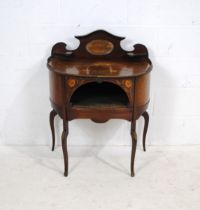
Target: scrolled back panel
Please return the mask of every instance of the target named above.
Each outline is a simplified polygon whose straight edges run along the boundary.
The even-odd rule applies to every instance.
[[[121,48],[121,41],[125,39],[125,37],[116,36],[106,31],[102,30],[97,30],[86,35],[80,36],[76,36],[74,37],[80,41],[79,45],[76,49],[72,50],[67,49],[66,44],[64,43],[58,43],[53,46],[51,57],[47,60],[49,60],[53,57],[59,57],[63,59],[70,60],[83,59],[116,60],[123,60],[125,59],[131,61],[133,60],[144,59],[149,63],[151,63],[149,59],[148,58],[148,53],[147,49],[144,45],[140,44],[137,44],[133,46],[135,48],[131,51],[127,51]]]
[[[102,30],[99,30],[83,36],[75,36],[80,42],[80,43],[79,47],[75,50],[74,51],[75,57],[83,57],[92,58],[96,57],[98,58],[103,57],[110,58],[123,56],[126,52],[121,48],[120,43],[124,38],[125,37],[122,37],[116,36],[112,34]]]

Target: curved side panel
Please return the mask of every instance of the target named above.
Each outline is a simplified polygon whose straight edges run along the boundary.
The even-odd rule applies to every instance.
[[[136,77],[135,88],[136,88],[135,93],[135,102],[136,108],[135,106],[136,115],[136,119],[138,119],[146,110],[148,106],[149,102],[149,95],[150,77],[150,73],[149,73],[147,74],[146,74],[137,78]]]
[[[50,97],[51,101],[55,103],[56,104],[61,106],[62,104],[62,92],[63,94],[62,85],[62,81],[61,76],[51,71],[49,71],[50,91]]]
[[[144,105],[148,103],[149,99],[149,94],[150,78],[150,74],[148,74],[150,73],[146,74],[137,78],[136,80],[135,89],[136,87],[135,94],[135,99],[136,107]]]

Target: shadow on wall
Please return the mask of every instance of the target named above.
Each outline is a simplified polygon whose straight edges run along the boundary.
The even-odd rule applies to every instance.
[[[169,104],[169,108],[172,113],[175,105],[174,103],[173,96],[169,95],[170,94],[165,94],[164,89],[170,87],[174,87],[176,81],[169,75],[169,71],[162,65],[159,62],[159,58],[156,59],[155,55],[151,50],[149,50],[151,61],[152,59],[153,66],[153,70],[151,74],[150,98],[150,105],[148,109],[148,110],[150,117],[149,127],[147,135],[147,145],[158,145],[169,144],[170,140],[166,139],[167,137],[168,136],[156,135],[158,134],[160,130],[158,129],[163,129],[167,131],[167,133],[171,133],[172,127],[174,125],[167,123],[170,121],[166,120],[166,117],[170,117],[162,113],[159,113],[158,104]],[[142,134],[143,130],[143,119],[140,118],[138,121],[138,133]]]
[[[6,144],[16,144],[31,145],[40,144],[42,145],[47,144],[49,137],[48,119],[49,105],[48,96],[49,98],[48,83],[48,76],[44,60],[42,60],[26,71],[30,71],[30,78],[24,85],[20,85],[19,89],[16,90],[12,90],[16,93],[8,109],[4,124],[5,138]]]

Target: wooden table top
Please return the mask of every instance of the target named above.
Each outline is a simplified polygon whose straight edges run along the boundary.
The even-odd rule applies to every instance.
[[[146,61],[121,61],[99,60],[88,60],[68,61],[57,58],[51,58],[47,64],[47,65],[50,70],[60,74],[67,75],[83,77],[98,77],[113,78],[130,77],[134,77],[142,75],[149,72],[152,68],[152,65]]]

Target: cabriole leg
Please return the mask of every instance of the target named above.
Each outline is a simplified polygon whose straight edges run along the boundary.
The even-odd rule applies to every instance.
[[[143,138],[143,150],[146,151],[146,136],[148,128],[149,120],[149,116],[148,112],[145,111],[142,115],[144,118],[144,123]]]
[[[66,124],[63,129],[62,136],[62,146],[64,161],[64,176],[68,176],[68,157],[67,144],[68,128],[68,122],[66,122]]]
[[[57,114],[55,110],[54,109],[50,112],[49,117],[50,125],[52,136],[52,151],[54,151],[55,145],[55,136],[54,123],[54,119]]]
[[[136,126],[136,121],[134,121],[133,123],[132,121],[131,128],[131,132],[132,144],[131,159],[131,176],[133,177],[135,173],[134,172],[134,165],[135,157],[137,142]]]

